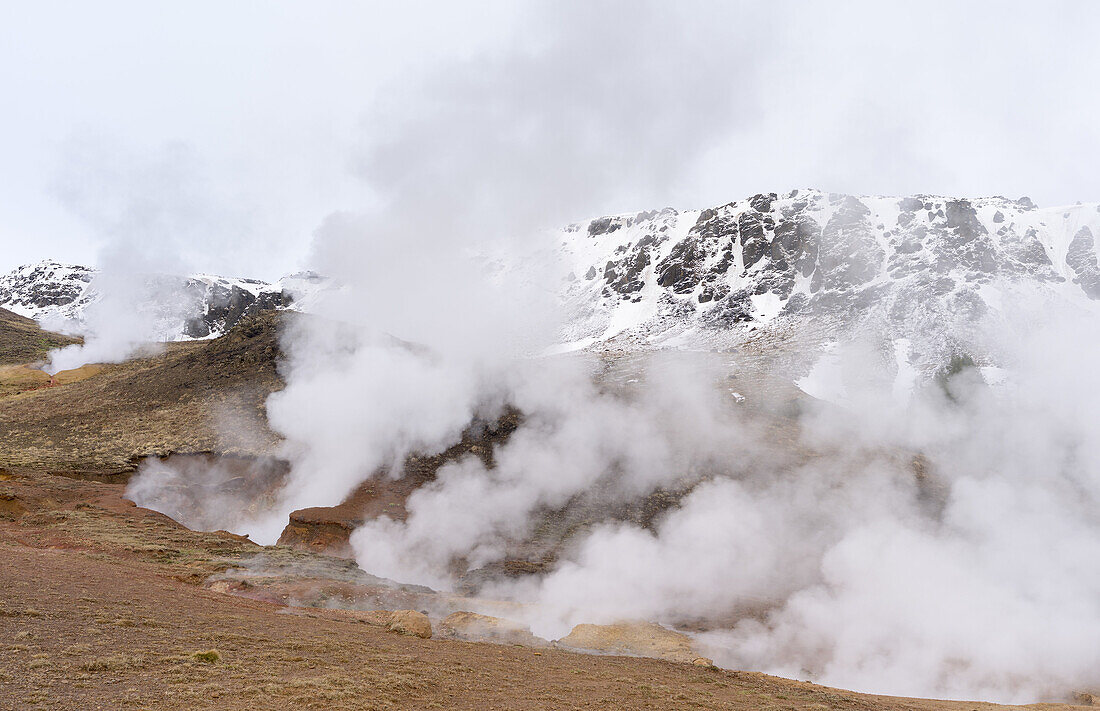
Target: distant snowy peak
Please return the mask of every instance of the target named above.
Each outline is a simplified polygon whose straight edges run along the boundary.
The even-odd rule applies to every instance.
[[[142,303],[135,303],[133,308],[156,313],[157,330],[156,337],[171,340],[186,340],[216,337],[227,331],[243,316],[263,310],[299,308],[313,301],[328,286],[325,278],[310,272],[303,272],[283,278],[276,285],[254,279],[221,277],[216,275],[200,274],[184,277],[168,275],[148,275],[141,277],[141,289],[130,289]],[[78,326],[84,319],[86,310],[101,299],[94,280],[96,269],[47,260],[36,264],[22,266],[0,277],[0,307],[59,328]]]
[[[94,270],[83,266],[63,264],[52,260],[45,260],[36,264],[24,265],[0,277],[0,306],[23,316],[37,319],[47,315],[60,318],[77,319],[85,307],[94,300],[95,294],[89,290]]]
[[[1100,230],[1100,212],[1095,204],[1040,210],[1028,199],[985,198],[962,199],[922,195],[903,197],[861,197],[797,189],[785,195],[762,194],[709,209],[681,212],[672,209],[606,217],[564,229],[560,246],[573,269],[565,292],[576,314],[565,337],[579,346],[598,344],[626,348],[710,342],[784,323],[805,327],[826,323],[849,324],[874,317],[893,338],[932,336],[944,340],[945,324],[976,318],[998,307],[1000,290],[1014,284],[1037,286],[1079,305],[1100,297],[1100,275],[1095,242]]]

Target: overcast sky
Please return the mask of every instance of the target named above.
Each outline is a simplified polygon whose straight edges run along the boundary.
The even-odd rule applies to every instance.
[[[380,142],[375,118],[438,69],[523,44],[536,52],[547,39],[531,6],[513,2],[187,2],[29,2],[0,0],[0,271],[47,257],[90,264],[117,233],[140,234],[141,249],[184,249],[189,268],[272,279],[305,265],[312,232],[330,212],[368,208],[377,197],[358,166],[364,145]],[[731,43],[751,45],[751,51],[729,52],[728,72],[706,65],[716,102],[697,101],[696,112],[721,111],[704,147],[658,192],[619,195],[605,211],[709,206],[761,192],[804,187],[868,194],[1028,195],[1042,205],[1100,200],[1100,101],[1095,86],[1100,64],[1100,2],[938,3],[762,2],[677,4]],[[650,30],[635,39],[658,57],[671,57],[693,37]],[[613,32],[616,12],[591,15],[578,12],[564,22],[603,22]],[[644,89],[676,103],[678,86],[656,83]],[[659,12],[673,7],[629,3],[623,12]],[[613,73],[618,65],[591,68]]]

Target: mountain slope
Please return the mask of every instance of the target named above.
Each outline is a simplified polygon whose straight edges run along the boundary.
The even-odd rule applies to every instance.
[[[951,352],[959,330],[990,314],[1013,319],[1008,302],[1016,288],[1038,290],[1056,303],[1089,309],[1100,296],[1100,276],[1094,236],[1100,233],[1100,206],[1093,204],[1040,210],[1028,198],[860,197],[796,189],[786,195],[762,194],[709,209],[681,212],[672,209],[606,217],[566,228],[561,234],[562,253],[572,269],[565,293],[575,315],[564,338],[575,347],[644,348],[668,346],[734,348],[751,338],[793,330],[817,334],[823,343],[859,323],[874,321],[887,339],[932,344],[934,352],[904,354],[915,362],[938,362]]]
[[[1034,318],[1043,314],[1020,314],[1018,292],[1049,309],[1100,309],[1100,266],[1095,245],[1100,229],[1100,206],[1091,204],[1041,210],[1027,198],[871,197],[796,190],[784,195],[760,194],[713,208],[680,212],[671,208],[599,218],[558,232],[560,256],[572,271],[562,291],[571,314],[561,336],[566,349],[632,350],[669,347],[740,349],[748,343],[765,348],[779,338],[799,371],[809,369],[816,355],[860,325],[871,324],[884,344],[887,359],[928,375],[968,346],[967,335],[981,320]],[[207,275],[146,277],[153,298],[137,307],[157,310],[158,340],[208,339],[224,333],[243,316],[266,310],[306,307],[327,284],[321,276],[307,272],[286,277],[275,284]],[[22,267],[0,278],[0,306],[48,324],[81,318],[100,300],[90,268],[46,262]],[[994,354],[970,353],[981,363],[996,361]]]

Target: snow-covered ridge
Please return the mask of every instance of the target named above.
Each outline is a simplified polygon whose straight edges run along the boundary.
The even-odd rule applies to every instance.
[[[285,277],[274,284],[247,278],[233,278],[204,274],[183,277],[168,275],[143,275],[141,293],[150,295],[150,302],[133,305],[137,309],[148,309],[161,315],[158,337],[170,340],[187,340],[217,337],[230,328],[243,316],[262,310],[298,308],[310,302],[325,285],[324,278],[307,271]],[[88,308],[102,298],[93,281],[97,271],[88,267],[45,260],[36,264],[24,265],[0,277],[0,306],[51,326],[78,330]]]
[[[836,330],[872,321],[888,343],[935,345],[942,353],[885,354],[888,360],[915,363],[927,355],[939,358],[952,350],[958,327],[992,313],[1012,320],[1013,288],[1038,289],[1054,308],[1100,309],[1100,268],[1095,240],[1100,231],[1100,207],[1096,203],[1041,209],[1026,198],[954,198],[939,196],[869,197],[796,190],[783,195],[761,194],[708,209],[680,211],[671,208],[600,218],[561,229],[554,242],[572,271],[562,290],[572,315],[562,335],[563,348],[641,349],[659,347],[739,348],[749,337],[758,343],[776,333],[816,334],[818,347],[842,337]],[[155,276],[174,297],[158,337],[172,339],[210,338],[223,333],[243,315],[257,309],[308,308],[329,285],[325,278],[305,271],[272,283],[202,274],[187,277]],[[98,299],[91,269],[45,260],[0,277],[0,306],[47,323],[82,319],[85,310]]]
[[[0,306],[23,316],[36,319],[47,317],[78,319],[84,308],[96,298],[94,293],[89,290],[94,271],[84,266],[65,264],[51,260],[45,260],[36,264],[23,265],[0,277]]]
[[[615,348],[726,344],[750,334],[783,328],[808,329],[876,318],[889,339],[928,343],[951,336],[946,324],[976,319],[1000,308],[1006,288],[1039,288],[1053,298],[1090,309],[1100,297],[1100,274],[1094,237],[1100,233],[1100,207],[1096,203],[1040,210],[1027,198],[869,197],[796,190],[784,195],[762,194],[709,209],[680,212],[671,209],[605,217],[564,228],[559,237],[562,253],[572,269],[565,292],[575,314],[564,339],[582,347],[598,344]]]

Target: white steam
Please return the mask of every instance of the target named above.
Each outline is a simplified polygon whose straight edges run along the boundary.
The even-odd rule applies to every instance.
[[[705,14],[651,4],[600,4],[541,5],[529,22],[539,41],[523,41],[499,55],[473,58],[425,80],[414,95],[395,87],[395,102],[369,121],[382,139],[364,149],[359,171],[378,191],[380,208],[366,214],[333,214],[316,233],[312,267],[346,285],[316,306],[318,313],[359,329],[351,340],[323,319],[304,321],[287,340],[287,388],[269,401],[271,424],[287,437],[287,454],[296,465],[283,512],[300,505],[336,504],[359,483],[412,449],[435,451],[455,442],[473,414],[500,407],[517,377],[521,358],[544,350],[556,341],[561,318],[557,294],[564,272],[550,255],[543,230],[560,224],[567,216],[590,214],[614,200],[642,201],[680,175],[718,136],[736,123],[733,85],[756,40],[728,13],[721,24]]]
[[[194,530],[207,531],[221,530],[248,531],[259,525],[277,489],[282,483],[285,472],[273,461],[225,458],[219,461],[204,455],[181,455],[164,460],[149,457],[130,480],[126,492],[126,497],[139,506],[159,511]]]
[[[101,252],[101,268],[93,278],[90,287],[101,295],[84,309],[82,322],[58,324],[62,330],[82,336],[84,343],[69,345],[49,353],[46,370],[52,374],[91,363],[114,363],[123,361],[139,352],[153,350],[190,315],[191,304],[182,288],[183,281],[147,273],[148,262],[131,254],[117,254],[115,248]]]
[[[732,413],[718,403],[720,390],[703,368],[686,368],[673,361],[650,368],[650,382],[636,398],[603,393],[594,388],[589,370],[580,358],[554,362],[535,360],[518,369],[507,399],[528,417],[520,429],[496,453],[495,467],[489,469],[474,457],[441,468],[436,480],[415,491],[408,501],[409,519],[401,523],[382,518],[369,522],[353,534],[352,543],[362,566],[386,576],[449,587],[448,564],[453,557],[462,555],[473,569],[503,557],[507,543],[523,540],[536,520],[531,514],[542,507],[561,508],[575,496],[600,490],[599,506],[613,507],[695,475],[736,448],[740,433],[732,423]]]
[[[608,381],[595,357],[535,357],[553,343],[563,320],[556,298],[560,275],[537,238],[540,229],[624,206],[644,206],[752,110],[742,70],[768,25],[694,6],[602,3],[558,6],[532,20],[540,30],[511,51],[465,62],[402,92],[370,124],[383,138],[364,152],[359,169],[377,190],[379,208],[369,213],[332,215],[316,232],[312,267],[345,285],[318,304],[319,318],[301,319],[284,337],[286,388],[268,401],[270,425],[283,435],[292,472],[265,520],[248,531],[270,543],[296,507],[338,504],[362,482],[398,465],[408,453],[435,454],[455,443],[474,417],[492,419],[510,404],[524,414],[520,428],[495,453],[494,468],[472,458],[451,464],[408,499],[406,520],[375,519],[352,534],[358,562],[371,573],[444,587],[455,585],[454,560],[474,569],[504,559],[546,511],[590,502],[606,511],[662,488],[692,490],[652,526],[582,521],[549,575],[496,584],[493,592],[531,603],[534,630],[554,637],[576,623],[636,618],[695,625],[716,662],[872,691],[1030,701],[1100,684],[1100,441],[1100,374],[1092,360],[1100,339],[1097,318],[1086,312],[1041,330],[1007,322],[1011,337],[981,329],[958,336],[977,353],[996,353],[1010,375],[1004,386],[988,388],[971,369],[942,386],[907,370],[904,353],[881,354],[881,344],[909,349],[897,334],[859,333],[835,346],[843,361],[827,379],[844,408],[811,402],[796,423],[775,414],[763,386],[743,410],[728,395],[722,361],[678,355],[637,364],[638,387]],[[523,268],[486,268],[487,256]]]
[[[913,497],[884,497],[855,489],[841,505],[823,499],[817,507],[752,500],[753,515],[800,515],[825,509],[835,529],[823,551],[805,563],[821,578],[790,595],[761,622],[747,621],[710,636],[716,658],[723,664],[748,665],[796,676],[808,671],[829,683],[881,692],[949,696],[971,696],[1018,701],[1065,694],[1071,689],[1096,688],[1100,666],[1100,574],[1094,565],[1100,554],[1100,454],[1092,432],[1100,421],[1100,376],[1087,360],[1100,338],[1100,324],[1092,316],[1067,320],[1029,334],[1015,350],[1011,381],[1002,387],[964,386],[957,404],[944,399],[935,388],[916,399],[901,413],[889,413],[887,392],[878,407],[864,406],[846,413],[844,427],[816,425],[815,434],[860,446],[901,447],[923,452],[944,488],[944,506],[936,515],[913,516]],[[667,526],[696,514],[690,505],[669,518]],[[855,469],[845,477],[857,481],[869,474]],[[736,565],[728,570],[732,579],[742,572]]]
[[[196,255],[207,258],[226,249],[225,233],[232,232],[237,249],[250,244],[244,207],[234,205],[224,196],[215,195],[205,177],[205,166],[193,148],[183,143],[169,143],[141,154],[103,136],[83,135],[70,138],[51,189],[60,202],[95,232],[99,241],[95,273],[89,288],[100,296],[84,309],[81,322],[45,325],[81,335],[85,342],[51,352],[46,370],[53,373],[90,363],[119,362],[178,335],[186,319],[197,315],[194,295],[186,293],[186,280],[178,276],[193,271]]]

